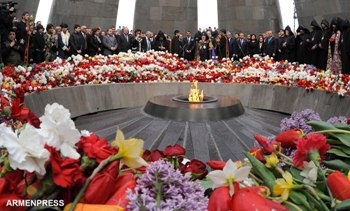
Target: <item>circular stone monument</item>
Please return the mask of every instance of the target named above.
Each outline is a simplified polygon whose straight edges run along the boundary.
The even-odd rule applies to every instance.
[[[202,102],[192,102],[188,101],[187,96],[179,95],[163,95],[161,96],[156,96],[150,99],[149,100],[144,108],[144,112],[150,115],[161,118],[179,121],[191,121],[195,122],[212,121],[217,121],[231,118],[239,116],[244,113],[244,108],[241,103],[239,99],[233,97],[227,96],[205,96]]]

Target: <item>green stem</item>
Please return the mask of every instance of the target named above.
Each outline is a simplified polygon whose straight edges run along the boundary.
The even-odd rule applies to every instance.
[[[327,180],[324,173],[323,173],[321,168],[319,164],[317,162],[317,164],[315,163],[318,168],[319,176],[320,174],[322,179],[326,185],[326,187],[330,200],[332,204],[331,206],[333,206],[331,207],[335,206],[334,202],[336,201],[334,199],[332,193],[328,185],[327,184]]]
[[[327,130],[322,130],[313,132],[311,132],[316,134],[321,133],[343,133],[350,134],[350,131],[341,129],[331,129]]]
[[[293,203],[288,201],[284,201],[284,203],[289,205],[296,209],[298,211],[303,211],[300,207]]]
[[[280,152],[278,152],[278,156],[279,155],[285,159],[287,159],[285,160],[290,163],[287,164],[292,164],[293,161],[292,158],[289,157]]]
[[[255,180],[260,184],[263,183],[263,180],[260,179],[252,173],[250,171],[249,176],[251,177]]]
[[[162,192],[161,193],[162,189],[161,191],[162,184],[160,182],[159,184],[158,172],[155,172],[156,182],[155,180],[155,185],[157,196],[157,208],[160,208],[161,201],[162,199],[162,194],[161,196]]]
[[[69,211],[73,211],[80,200],[92,179],[95,177],[98,172],[102,170],[105,166],[111,162],[111,158],[114,156],[111,156],[101,161],[99,165],[96,167],[90,176],[86,181],[83,186],[80,190],[77,196],[76,196],[69,209]]]

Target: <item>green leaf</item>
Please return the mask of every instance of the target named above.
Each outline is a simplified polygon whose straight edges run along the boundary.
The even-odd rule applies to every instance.
[[[302,171],[294,167],[291,167],[290,170],[291,175],[292,173],[293,179],[300,181],[303,181],[304,177],[300,175],[301,172]]]
[[[350,125],[341,123],[338,123],[334,124],[335,127],[339,129],[346,130],[350,131]]]
[[[338,170],[346,172],[350,170],[350,164],[349,160],[345,160],[345,161],[337,159],[335,159],[333,160],[323,161],[323,164],[327,167],[331,169]]]
[[[345,145],[349,147],[350,147],[350,134],[338,133],[329,133],[329,135],[333,137],[338,139],[340,141]]]
[[[291,202],[287,203],[283,203],[284,206],[288,208],[289,211],[298,211],[305,210],[307,209],[303,206],[297,205]]]
[[[349,155],[345,153],[341,150],[336,148],[333,148],[329,150],[326,152],[332,154],[339,156],[340,157],[350,158],[350,155]]]
[[[321,200],[317,200],[311,193],[306,190],[304,191],[303,192],[307,198],[309,202],[313,204],[317,211],[318,210],[327,211],[329,210],[326,204]]]
[[[327,143],[333,146],[335,145],[339,145],[344,146],[344,145],[340,140],[336,139],[334,139],[328,138],[327,141]]]
[[[341,202],[342,203],[336,205],[334,210],[336,211],[340,211],[344,210],[346,211],[350,210],[350,199],[346,200],[345,200]]]
[[[208,179],[202,179],[204,180],[200,180],[200,185],[205,189],[207,189],[212,188],[213,184],[212,180]]]
[[[306,196],[302,193],[297,191],[292,191],[291,194],[290,194],[288,199],[289,199],[293,202],[299,205],[302,205],[306,207],[308,211],[309,210],[312,210],[312,208],[309,203]]]
[[[262,163],[249,153],[247,152],[243,152],[250,162],[253,168],[258,175],[264,182],[269,188],[272,192],[275,182],[276,178],[272,172],[267,169],[263,163]]]
[[[333,125],[327,122],[323,121],[310,121],[306,123],[311,126],[314,130],[318,131],[323,130],[332,130],[337,128]]]

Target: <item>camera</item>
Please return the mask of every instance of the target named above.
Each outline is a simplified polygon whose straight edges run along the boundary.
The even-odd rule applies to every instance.
[[[16,11],[16,9],[14,8],[18,3],[13,1],[10,1],[6,2],[0,2],[0,11],[2,12],[7,11],[11,13],[17,12]],[[9,10],[12,8],[13,8],[13,10]]]

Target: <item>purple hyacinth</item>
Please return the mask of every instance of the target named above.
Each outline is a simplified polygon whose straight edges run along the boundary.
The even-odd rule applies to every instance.
[[[308,121],[313,121],[311,120],[317,121],[321,120],[321,119],[318,113],[311,109],[306,109],[300,112],[293,112],[290,118],[286,118],[282,119],[280,126],[281,128],[281,132],[286,130],[299,128],[300,129],[306,134],[311,132],[312,131],[312,127],[308,125],[307,124]]]
[[[204,195],[204,190],[197,181],[189,181],[189,178],[183,175],[179,170],[175,170],[173,166],[170,163],[163,160],[153,162],[149,165],[146,172],[137,180],[137,184],[134,191],[128,190],[126,198],[130,201],[127,207],[128,210],[138,211],[141,210],[157,211],[187,210],[207,210],[208,200]]]
[[[326,121],[329,122],[327,123],[334,124],[338,123],[347,124],[347,117],[343,116],[338,116],[340,117],[335,116],[330,118]]]

